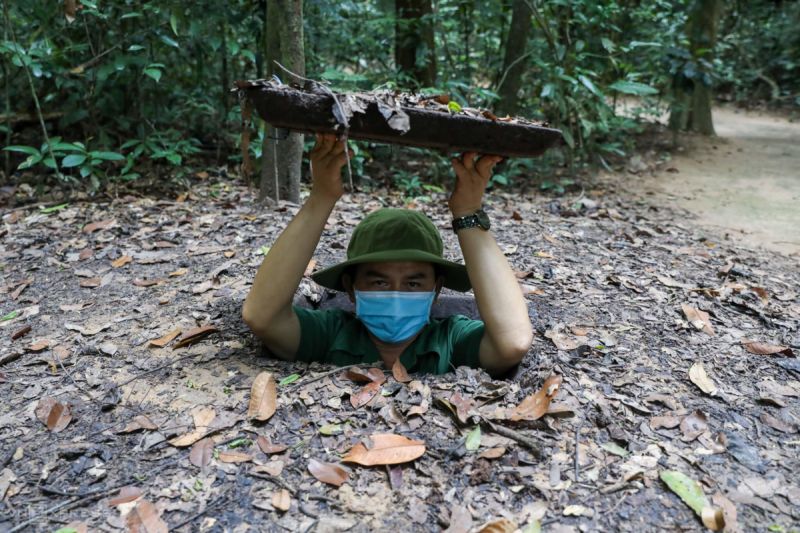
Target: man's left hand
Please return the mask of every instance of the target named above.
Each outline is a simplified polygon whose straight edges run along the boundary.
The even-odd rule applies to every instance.
[[[482,207],[482,198],[492,174],[493,167],[504,158],[494,155],[482,155],[476,160],[477,153],[473,152],[466,152],[460,158],[454,158],[451,162],[457,177],[455,188],[448,202],[451,212],[455,218],[468,215],[473,213]]]

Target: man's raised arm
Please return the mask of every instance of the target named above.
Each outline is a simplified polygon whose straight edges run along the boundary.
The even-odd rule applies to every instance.
[[[485,325],[485,332],[479,350],[480,365],[491,374],[499,374],[519,363],[530,347],[533,337],[533,333],[526,302],[511,268],[491,233],[478,227],[458,230],[458,238],[481,317]],[[493,166],[503,158],[486,154],[476,162],[474,153],[465,153],[463,157],[452,161],[457,177],[456,186],[448,203],[454,218],[470,215],[481,209],[483,194],[490,178]]]
[[[244,302],[242,313],[245,322],[276,356],[289,360],[294,360],[300,341],[300,324],[292,308],[293,297],[322,234],[325,224],[337,201],[343,194],[341,170],[347,159],[345,140],[338,140],[332,135],[318,135],[316,144],[310,154],[312,178],[313,183],[310,195],[297,214],[271,247],[259,268],[252,286]]]

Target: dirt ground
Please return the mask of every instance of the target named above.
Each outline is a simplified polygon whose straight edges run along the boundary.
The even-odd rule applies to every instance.
[[[538,335],[522,366],[507,380],[492,380],[480,370],[462,368],[446,376],[415,376],[409,384],[388,378],[367,405],[352,407],[364,386],[321,365],[287,363],[267,358],[240,318],[240,307],[264,252],[298,208],[256,206],[251,191],[211,176],[188,197],[159,200],[129,195],[113,202],[76,202],[48,212],[34,205],[2,210],[0,360],[0,531],[52,531],[70,524],[99,532],[141,527],[145,531],[489,531],[704,530],[701,520],[661,479],[676,470],[700,484],[702,506],[724,514],[726,531],[799,531],[800,426],[800,305],[797,260],[778,252],[750,249],[651,195],[627,192],[630,175],[623,175],[564,199],[491,195],[487,206],[500,244],[520,278]],[[387,193],[383,202],[362,194],[345,198],[331,218],[315,257],[318,269],[342,259],[351,230],[364,213],[383,204],[402,205],[403,199]],[[414,461],[390,467],[341,463],[344,454],[375,433],[394,433],[424,442],[425,453]],[[553,374],[563,378],[547,414],[535,420],[510,421],[509,412]],[[265,370],[278,379],[276,413],[264,423],[247,417],[254,379]],[[450,257],[459,258],[443,195],[417,205],[440,225]],[[323,467],[341,486],[321,482],[309,469],[317,461],[339,466]],[[306,279],[299,296],[317,300],[322,293]],[[216,329],[206,336],[190,332],[205,325]],[[674,176],[685,177],[689,170],[677,161]],[[163,337],[178,330],[181,336],[170,342]]]
[[[687,209],[696,217],[696,221],[739,243],[800,257],[800,178],[800,122],[781,115],[773,115],[723,106],[714,109],[715,138],[692,137],[682,139],[681,144],[687,148],[673,154],[673,158],[654,172],[643,172],[641,180],[631,182],[633,189],[651,194],[653,201]]]

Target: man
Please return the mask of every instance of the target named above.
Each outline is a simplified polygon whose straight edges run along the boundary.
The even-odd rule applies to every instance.
[[[343,190],[341,171],[347,160],[346,142],[331,135],[319,135],[311,154],[312,190],[307,200],[273,245],[261,265],[243,307],[243,319],[277,357],[288,360],[322,361],[340,365],[381,361],[390,369],[398,358],[409,371],[443,373],[461,364],[484,367],[491,375],[501,374],[519,363],[532,343],[532,330],[526,303],[512,270],[488,229],[490,223],[480,206],[493,166],[502,158],[485,154],[476,161],[476,153],[467,153],[452,162],[458,180],[448,203],[464,258],[465,266],[443,260],[441,236],[427,217],[413,210],[383,209],[369,214],[355,229],[348,247],[348,261],[313,274],[312,278],[323,286],[347,292],[356,306],[356,316],[341,310],[308,310],[292,306],[293,296],[320,238],[326,222]],[[459,316],[430,321],[430,307],[443,286],[460,291],[473,290],[482,321]]]

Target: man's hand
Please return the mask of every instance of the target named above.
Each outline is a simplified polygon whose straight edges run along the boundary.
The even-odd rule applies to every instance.
[[[312,181],[312,195],[335,201],[341,197],[344,191],[341,176],[341,169],[346,163],[349,156],[353,156],[352,152],[346,154],[346,138],[338,139],[332,134],[316,134],[316,143],[310,153]]]
[[[483,155],[476,161],[476,152],[467,152],[462,155],[461,159],[455,158],[451,161],[457,177],[455,188],[448,202],[451,212],[455,218],[471,214],[481,208],[483,195],[490,179],[494,165],[503,160],[502,156],[490,155]]]

